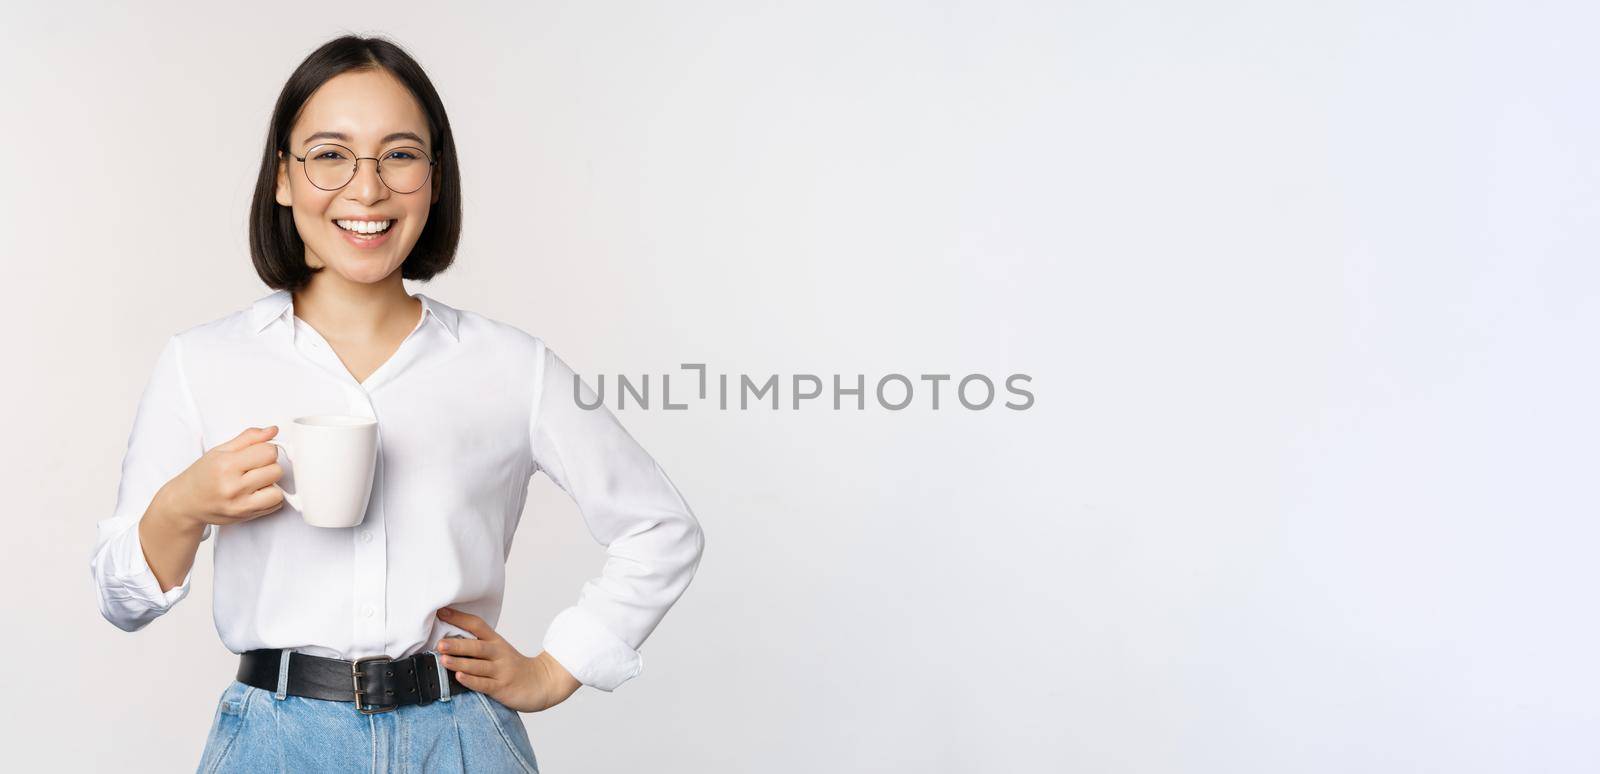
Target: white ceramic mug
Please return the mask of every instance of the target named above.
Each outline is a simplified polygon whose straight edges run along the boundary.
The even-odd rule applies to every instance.
[[[310,526],[347,529],[363,522],[371,491],[377,456],[377,422],[374,418],[350,415],[315,415],[296,418],[281,429],[279,436],[266,442],[279,446],[292,465],[296,491],[292,493],[275,484],[290,506],[298,510]]]

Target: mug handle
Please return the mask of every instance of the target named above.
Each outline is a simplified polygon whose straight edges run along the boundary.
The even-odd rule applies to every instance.
[[[280,491],[290,505],[292,507],[303,512],[301,505],[301,500],[298,494],[290,492],[284,489],[276,483],[271,485]],[[293,459],[287,442],[274,439],[270,439],[265,442],[279,447],[284,455],[292,463]]]

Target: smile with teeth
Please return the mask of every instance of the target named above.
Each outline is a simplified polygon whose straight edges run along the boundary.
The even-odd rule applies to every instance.
[[[355,235],[359,239],[373,239],[387,231],[393,223],[393,220],[370,221],[354,220],[335,220],[335,224],[340,228]]]

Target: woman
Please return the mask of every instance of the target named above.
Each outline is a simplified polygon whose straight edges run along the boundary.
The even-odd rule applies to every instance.
[[[226,317],[179,332],[167,341],[137,409],[113,517],[100,522],[92,566],[103,616],[127,632],[142,628],[187,596],[197,547],[215,533],[215,622],[224,644],[241,658],[236,677],[223,692],[200,762],[200,771],[537,771],[537,763],[519,714],[558,705],[583,684],[609,692],[642,670],[639,646],[687,587],[698,565],[704,542],[696,519],[664,472],[604,407],[589,411],[595,396],[544,342],[511,326],[405,290],[401,279],[427,280],[451,265],[460,232],[461,198],[454,143],[442,102],[417,62],[388,40],[346,36],[315,50],[288,79],[274,110],[251,215],[250,242],[256,272],[275,292]],[[611,561],[550,624],[538,655],[530,657],[496,634],[507,558],[532,474],[542,469],[573,498]],[[378,422],[379,454],[364,520],[353,529],[314,528],[284,502],[275,438],[282,424],[314,414],[360,415]]]

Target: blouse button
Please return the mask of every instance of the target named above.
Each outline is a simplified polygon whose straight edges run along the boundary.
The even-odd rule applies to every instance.
[[[362,533],[362,541],[370,543],[373,539],[372,532],[364,530]]]
[[[369,605],[364,608],[362,612],[362,615],[367,618],[372,618],[375,612],[373,607]]]

